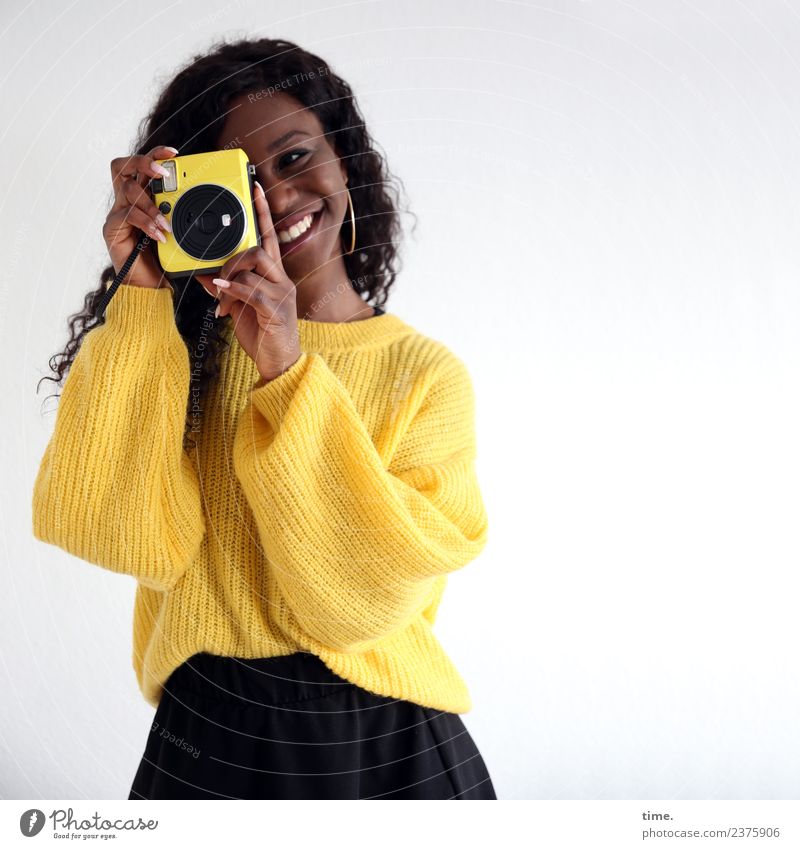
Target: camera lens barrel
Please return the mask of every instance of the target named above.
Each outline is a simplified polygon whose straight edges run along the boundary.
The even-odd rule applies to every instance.
[[[244,208],[238,196],[224,186],[213,184],[201,184],[190,189],[179,197],[174,207],[171,222],[174,236],[183,251],[196,259],[205,260],[219,259],[233,253],[242,241],[246,231],[247,220]]]

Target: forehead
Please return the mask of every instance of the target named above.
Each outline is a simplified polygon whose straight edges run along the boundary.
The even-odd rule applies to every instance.
[[[323,133],[322,127],[314,112],[306,107],[299,101],[283,93],[270,93],[266,90],[236,96],[229,104],[228,112],[220,138],[221,147],[237,138],[241,145],[256,144],[265,150],[267,145],[291,130],[296,129],[310,133],[314,137],[321,137]],[[294,141],[302,140],[302,137],[296,137]]]

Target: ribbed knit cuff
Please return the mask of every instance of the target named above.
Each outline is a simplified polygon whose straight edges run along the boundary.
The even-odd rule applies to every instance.
[[[291,401],[309,365],[311,354],[302,351],[298,360],[294,363],[284,372],[275,378],[265,383],[258,381],[251,393],[251,397],[253,405],[275,429],[279,428]]]
[[[177,332],[174,316],[172,292],[168,285],[158,289],[121,284],[115,292],[105,311],[105,326],[117,333],[137,337],[143,337],[156,340],[162,340]]]

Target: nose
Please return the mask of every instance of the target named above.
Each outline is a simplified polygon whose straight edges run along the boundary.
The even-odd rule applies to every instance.
[[[277,221],[284,217],[297,205],[298,193],[292,184],[291,178],[287,179],[274,178],[257,170],[257,179],[264,189],[273,222]]]

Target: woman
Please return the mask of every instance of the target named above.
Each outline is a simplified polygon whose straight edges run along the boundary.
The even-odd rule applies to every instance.
[[[466,685],[431,631],[448,574],[472,561],[485,545],[488,521],[475,476],[474,401],[470,379],[461,359],[381,307],[396,277],[398,214],[384,160],[375,150],[349,87],[318,58],[289,42],[266,39],[225,44],[196,59],[167,86],[145,125],[134,155],[112,161],[114,201],[103,231],[112,262],[72,323],[73,336],[54,369],[60,381],[69,366],[54,431],[43,458],[32,499],[34,536],[100,566],[136,578],[133,664],[143,696],[158,709],[128,798],[496,798],[487,768],[460,715],[472,708]],[[263,245],[234,255],[218,276],[198,275],[173,289],[164,279],[151,244],[140,256],[101,317],[97,305],[143,231],[163,240],[170,225],[153,203],[146,182],[160,173],[154,159],[240,146],[258,170],[254,199]]]

